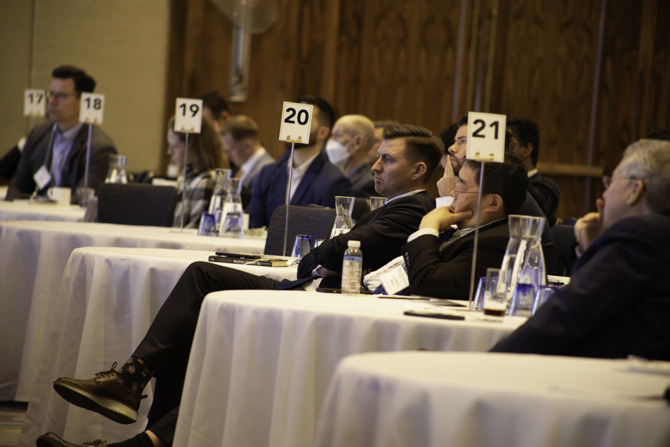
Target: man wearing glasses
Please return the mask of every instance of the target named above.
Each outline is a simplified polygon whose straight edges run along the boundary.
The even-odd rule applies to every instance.
[[[86,166],[89,126],[79,122],[80,102],[81,92],[93,92],[96,84],[95,80],[83,70],[73,66],[64,65],[54,68],[48,95],[48,110],[49,122],[35,127],[27,137],[19,165],[8,190],[6,199],[26,198],[35,193],[42,195],[49,187],[70,187],[73,204],[78,202],[77,188],[85,186],[95,188],[104,181],[108,170],[109,156],[118,153],[111,138],[96,125],[92,125],[90,160],[88,175],[88,184],[84,186],[84,181]]]
[[[575,233],[581,255],[574,266],[569,285],[556,291],[525,324],[495,346],[492,351],[609,358],[624,358],[630,355],[656,360],[670,360],[670,284],[667,277],[670,270],[670,153],[670,142],[645,139],[632,144],[627,148],[621,161],[611,176],[604,179],[606,189],[597,203],[597,212],[588,214],[576,222]]]

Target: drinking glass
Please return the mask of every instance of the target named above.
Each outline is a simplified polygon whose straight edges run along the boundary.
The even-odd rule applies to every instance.
[[[536,285],[518,282],[515,287],[515,291],[510,304],[509,315],[514,316],[530,317],[531,316],[536,294],[535,295]]]
[[[304,256],[309,253],[310,249],[311,237],[310,235],[300,234],[296,234],[295,240],[292,253],[292,257],[300,259]]]
[[[128,179],[126,170],[127,160],[127,156],[123,155],[110,155],[109,160],[109,166],[108,173],[106,178],[105,183],[120,183],[124,184],[128,183]]]
[[[486,285],[484,297],[484,314],[488,316],[501,317],[505,315],[507,308],[506,301],[505,286],[500,280],[500,269],[494,268],[488,268],[486,276]]]
[[[336,212],[336,217],[330,236],[332,238],[340,234],[347,233],[353,227],[352,214],[355,199],[354,197],[340,196],[335,196]]]
[[[214,215],[206,212],[202,213],[198,231],[198,235],[209,236],[216,236],[218,233],[217,229]]]
[[[479,277],[477,288],[474,296],[471,310],[479,311],[483,311],[483,305],[485,300],[486,288],[487,285],[486,280],[486,276]]]
[[[532,310],[531,315],[534,315],[537,310],[542,306],[553,293],[557,290],[557,286],[540,286],[537,290],[534,300],[534,304]]]

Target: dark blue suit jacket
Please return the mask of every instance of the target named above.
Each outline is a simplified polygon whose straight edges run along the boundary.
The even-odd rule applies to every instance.
[[[321,151],[310,165],[295,192],[290,204],[301,206],[315,204],[335,208],[335,195],[344,196],[352,196],[352,189],[350,181],[343,175],[341,171],[327,160],[325,153]],[[287,161],[290,156],[290,150],[286,150],[277,162],[264,166],[255,179],[251,201],[247,210],[250,216],[249,227],[256,228],[268,225],[271,217],[276,208],[285,203],[286,187],[288,179]]]
[[[631,354],[650,359],[670,361],[670,283],[668,277],[670,263],[670,216],[655,214],[649,216],[626,218],[616,223],[596,239],[576,263],[570,283],[553,294],[545,304],[520,328],[494,346],[493,351],[607,358],[624,358]]]

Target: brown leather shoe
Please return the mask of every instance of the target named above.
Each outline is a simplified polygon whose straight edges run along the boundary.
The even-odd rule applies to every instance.
[[[36,446],[39,447],[107,447],[109,444],[105,441],[97,440],[89,443],[79,444],[74,444],[66,441],[61,438],[57,435],[51,432],[45,434],[40,436],[36,441]]]
[[[129,424],[136,421],[140,402],[145,396],[134,392],[125,387],[119,377],[119,373],[114,370],[116,364],[115,362],[110,370],[97,373],[95,378],[86,380],[66,378],[60,378],[54,381],[53,386],[54,390],[67,401],[75,405],[98,413],[116,422],[123,424]]]

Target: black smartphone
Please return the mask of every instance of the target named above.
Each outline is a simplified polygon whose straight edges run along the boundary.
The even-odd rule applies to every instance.
[[[253,259],[259,259],[263,256],[262,255],[252,254],[241,253],[237,253],[221,252],[218,251],[214,253],[218,256],[226,257],[231,258],[238,258],[250,260]]]
[[[465,320],[465,316],[450,314],[439,313],[424,311],[408,310],[404,312],[404,315],[425,317],[432,318],[454,320],[460,321]]]

